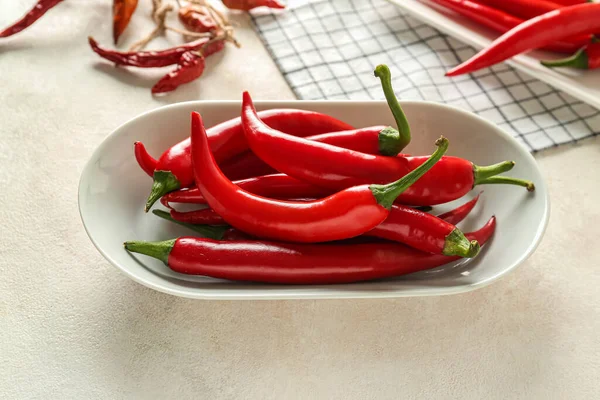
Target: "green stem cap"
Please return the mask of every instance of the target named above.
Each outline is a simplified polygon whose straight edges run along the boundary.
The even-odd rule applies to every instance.
[[[172,222],[190,229],[198,233],[204,237],[216,240],[222,240],[225,233],[231,226],[225,225],[221,226],[205,225],[197,225],[183,222],[175,220],[169,213],[162,210],[152,210],[153,214],[159,217]]]
[[[589,60],[587,52],[585,47],[576,52],[575,54],[570,57],[565,58],[557,60],[549,60],[541,61],[541,64],[545,66],[550,68],[559,67],[568,67],[580,69],[589,69]]]
[[[169,171],[159,171],[154,171],[153,177],[154,181],[152,187],[151,192],[147,200],[145,207],[145,212],[148,212],[153,205],[158,200],[164,195],[172,191],[176,190],[180,188],[180,183],[173,173]]]
[[[449,256],[457,256],[465,258],[473,258],[480,252],[480,244],[475,240],[469,241],[461,231],[457,227],[446,236],[444,248],[442,254]]]
[[[177,239],[170,240],[159,242],[131,241],[124,243],[125,249],[131,252],[142,254],[161,260],[164,264],[168,266],[168,258],[171,251]]]
[[[389,107],[393,115],[397,125],[399,137],[398,152],[405,148],[411,142],[411,136],[410,127],[407,118],[402,109],[394,93],[391,81],[391,73],[387,65],[381,64],[376,67],[374,71],[374,75],[379,78],[380,78],[383,90]]]
[[[439,161],[448,149],[449,140],[441,136],[435,143],[438,148],[436,150],[425,162],[395,182],[383,185],[370,185],[370,189],[376,199],[378,204],[385,208],[390,209],[397,197],[423,176],[428,171]]]
[[[398,155],[403,148],[404,144],[400,134],[397,130],[391,127],[387,127],[380,131],[378,136],[379,152],[381,155],[390,156],[394,156]]]

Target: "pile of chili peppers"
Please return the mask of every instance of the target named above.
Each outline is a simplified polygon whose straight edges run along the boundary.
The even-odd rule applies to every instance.
[[[592,69],[600,67],[600,46],[594,35],[600,33],[600,4],[585,0],[426,0],[426,1],[454,12],[502,34],[490,45],[466,61],[447,72],[446,76],[456,76],[473,72],[493,65],[525,52],[536,49],[542,49],[572,55],[564,59],[544,61],[540,62],[547,67],[569,67],[583,69]]]
[[[207,0],[179,0],[163,3],[163,0],[146,0],[152,2],[153,9],[152,17],[156,25],[155,29],[142,39],[135,43],[125,52],[106,48],[97,43],[92,37],[88,38],[91,48],[101,57],[112,62],[117,66],[128,66],[144,68],[154,68],[175,65],[175,69],[159,80],[152,88],[152,94],[169,92],[200,77],[205,70],[205,58],[224,49],[227,41],[239,47],[238,43],[233,36],[233,29],[227,18]],[[48,11],[64,0],[38,0],[34,7],[19,20],[12,25],[0,31],[0,38],[8,37],[18,33],[33,24]],[[138,0],[113,0],[113,38],[115,46],[127,27],[138,5]],[[182,34],[189,42],[172,48],[156,51],[143,51],[144,47],[153,39],[167,31],[171,31]],[[230,9],[248,11],[258,7],[281,9],[286,7],[277,0],[222,0],[223,4]],[[168,14],[177,8],[179,20],[184,29],[167,25],[166,20]]]
[[[393,92],[389,68],[381,64],[374,71],[380,80],[397,127],[375,126],[357,129],[328,115],[296,109],[275,109],[257,112],[249,93],[244,93],[240,117],[206,129],[198,112],[191,115],[191,137],[171,147],[157,160],[147,153],[142,143],[134,143],[134,154],[140,166],[154,181],[145,209],[149,211],[158,199],[169,211],[153,210],[157,216],[188,227],[200,235],[159,242],[130,241],[125,243],[126,250],[158,258],[176,272],[234,280],[287,284],[334,284],[393,277],[440,266],[458,259],[475,257],[493,234],[496,222],[494,216],[476,232],[464,233],[456,227],[476,205],[479,195],[450,212],[437,216],[430,213],[432,206],[459,199],[480,184],[511,184],[534,190],[534,183],[500,174],[513,168],[514,162],[506,161],[490,166],[476,166],[467,160],[444,155],[450,143],[442,136],[435,143],[436,149],[429,157],[402,153],[412,138],[409,123]],[[203,208],[184,212],[173,209],[174,203],[196,204]]]

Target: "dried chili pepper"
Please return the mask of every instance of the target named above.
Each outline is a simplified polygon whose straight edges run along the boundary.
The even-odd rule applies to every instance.
[[[205,58],[196,52],[186,52],[181,57],[177,69],[169,73],[159,80],[152,88],[152,93],[154,94],[170,92],[174,90],[179,86],[193,81],[201,76],[205,67]]]
[[[219,26],[208,9],[207,7],[194,4],[189,4],[179,9],[178,16],[180,21],[189,31],[201,33],[210,32],[217,30]]]
[[[248,11],[262,6],[275,9],[281,9],[285,8],[285,5],[277,0],[222,0],[223,3],[227,8],[237,10]]]
[[[209,206],[229,224],[238,229],[253,236],[295,242],[320,242],[344,239],[354,237],[373,229],[387,218],[395,198],[426,173],[443,155],[447,149],[448,143],[447,139],[441,137],[436,143],[438,149],[427,161],[413,171],[396,181],[385,185],[362,185],[343,190],[321,200],[303,202],[297,201],[280,201],[255,195],[240,188],[225,177],[220,170],[211,153],[207,137],[199,113],[192,113],[192,132],[191,137],[194,175],[198,186]],[[472,256],[470,244],[464,237],[448,236],[448,240],[453,243],[453,249],[465,256]]]
[[[285,284],[337,284],[388,278],[430,269],[455,261],[460,258],[427,253],[396,243],[367,243],[350,245],[344,244],[289,244],[249,240],[221,241],[189,237],[159,242],[149,242],[133,241],[123,243],[126,250],[146,255],[161,260],[172,270],[180,273],[209,276],[223,279]],[[477,241],[483,245],[490,239],[495,230],[496,220],[493,216],[485,226],[477,231],[466,234],[467,238]]]
[[[386,157],[361,153],[301,138],[289,136],[267,126],[258,118],[249,94],[245,92],[243,97],[242,118],[245,133],[250,147],[256,155],[276,170],[298,179],[323,187],[338,190],[372,182],[383,183],[397,180],[422,164],[428,157]],[[490,166],[477,166],[466,160],[455,157],[443,157],[431,170],[399,196],[398,201],[404,204],[415,205],[434,205],[456,200],[471,190],[475,185],[493,183],[506,183],[525,187],[530,191],[534,189],[533,183],[519,179],[494,176],[513,169],[514,162],[508,161]]]
[[[524,22],[522,18],[517,17],[503,11],[491,7],[484,4],[480,4],[474,1],[464,0],[431,0],[432,2],[444,7],[500,33],[504,33]],[[551,51],[571,53],[575,51],[589,40],[583,36],[582,38],[556,42],[543,48]]]
[[[600,68],[600,43],[596,42],[597,43],[591,43],[577,51],[573,56],[559,60],[551,60],[541,61],[541,64],[547,67],[568,67],[580,69],[593,69]]]
[[[7,37],[11,36],[20,32],[30,26],[43,16],[45,13],[58,4],[64,0],[38,0],[35,6],[29,11],[19,20],[10,26],[0,31],[0,38]]]
[[[208,44],[210,40],[207,38],[201,38],[166,50],[148,51],[124,52],[108,49],[101,46],[91,37],[87,38],[93,51],[103,58],[119,65],[131,66],[145,68],[163,67],[176,64],[180,61],[182,55],[187,52],[200,50],[204,46]],[[208,56],[212,52],[204,50],[203,55]],[[213,46],[219,46],[216,41]],[[212,46],[207,50],[212,50]]]
[[[447,72],[445,76],[455,76],[473,72],[496,64],[523,52],[542,47],[559,40],[579,35],[592,34],[600,29],[600,3],[587,3],[558,9],[531,19],[514,28],[498,38],[489,46],[458,66]]]
[[[158,160],[153,176],[154,182],[146,206],[146,211],[162,196],[171,191],[191,186],[194,182],[190,149],[190,139],[188,138],[165,151]],[[260,112],[260,115],[269,126],[275,127],[291,135],[305,136],[337,131],[354,129],[351,125],[347,124],[328,115],[310,111],[291,109],[273,109]],[[248,149],[248,145],[245,139],[240,117],[222,123],[209,129],[208,131],[211,148],[217,161],[222,162]]]
[[[124,31],[127,27],[129,23],[132,16],[136,9],[138,4],[138,0],[113,0],[113,36],[114,44],[116,45],[120,36]]]

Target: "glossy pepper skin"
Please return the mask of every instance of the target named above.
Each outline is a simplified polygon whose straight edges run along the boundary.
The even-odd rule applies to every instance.
[[[265,162],[275,169],[297,179],[330,189],[337,190],[364,184],[369,182],[382,183],[392,182],[404,176],[421,165],[428,157],[386,157],[366,154],[326,144],[290,136],[269,127],[262,122],[256,113],[249,94],[244,92],[242,109],[242,120],[245,134],[252,151]],[[441,204],[461,197],[478,184],[497,183],[495,175],[513,169],[514,163],[509,161],[486,167],[475,166],[469,161],[455,157],[444,157],[418,181],[403,192],[397,199],[398,203],[421,206]],[[534,189],[533,183],[511,178],[504,178],[503,182],[527,187],[529,191]]]
[[[235,184],[246,191],[262,196],[278,199],[322,198],[332,194],[331,190],[325,189],[296,179],[283,174],[273,174],[250,178],[233,182]],[[195,187],[194,188],[175,191],[167,194],[161,198],[161,203],[170,209],[170,203],[207,204],[199,188]]]
[[[446,76],[455,76],[473,72],[488,67],[524,52],[545,46],[556,41],[579,35],[591,35],[600,30],[600,3],[587,3],[569,7],[561,8],[533,18],[523,23],[502,35],[486,48],[458,66],[447,72]]]
[[[362,185],[343,190],[323,199],[305,202],[275,200],[255,195],[242,189],[227,179],[220,170],[211,153],[200,115],[192,112],[192,132],[191,137],[195,179],[209,206],[230,225],[253,236],[285,241],[309,243],[339,240],[357,236],[375,227],[385,220],[389,214],[389,209],[397,195],[417,180],[440,158],[447,149],[448,143],[446,139],[440,139],[437,144],[439,148],[429,160],[416,170],[402,179],[387,185]]]
[[[506,12],[524,19],[529,19],[548,12],[559,9],[562,6],[552,1],[544,0],[478,0],[478,2],[485,4],[494,8],[502,10]]]
[[[0,38],[7,37],[14,35],[29,27],[44,15],[48,11],[64,0],[38,0],[35,6],[21,18],[21,19],[10,26],[0,31]]]
[[[163,195],[174,190],[191,186],[194,182],[192,167],[190,139],[188,138],[166,150],[158,160],[153,176],[154,182],[151,194],[146,205],[146,212]],[[324,114],[309,111],[290,109],[273,109],[260,112],[267,124],[278,128],[292,135],[302,135],[306,136],[339,130],[345,130],[354,129],[350,125]],[[246,150],[248,146],[244,136],[240,118],[236,118],[217,125],[208,130],[209,140],[212,151],[217,162],[222,162]]]
[[[500,33],[504,33],[524,22],[525,20],[501,10],[474,1],[466,0],[430,0],[434,3],[451,10],[469,19]],[[578,49],[590,39],[582,37],[583,38],[555,42],[543,48],[547,50],[558,52],[572,53]]]
[[[593,69],[600,68],[600,42],[592,42],[579,50],[572,56],[564,59],[547,61],[541,61],[541,64],[547,67],[553,68],[558,67],[567,67],[579,69]]]
[[[174,271],[186,274],[201,275],[230,280],[285,284],[338,284],[389,278],[438,267],[460,258],[434,254],[430,254],[395,243],[331,244],[293,244],[247,240],[243,241],[219,241],[189,237],[184,237],[179,239],[156,243],[140,242],[125,242],[125,249],[158,258]],[[465,235],[471,240],[484,244],[490,239],[495,229],[496,222],[493,216],[484,227],[477,231]]]

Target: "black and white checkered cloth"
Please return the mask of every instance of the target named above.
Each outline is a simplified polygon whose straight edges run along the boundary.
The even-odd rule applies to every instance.
[[[401,12],[399,8],[383,0],[291,0],[289,8],[285,12],[256,15],[252,17],[256,29],[288,83],[299,99],[384,99],[380,81],[373,76],[373,67],[384,62],[391,68],[395,92],[400,99],[438,101],[470,110],[495,123],[510,133],[529,149],[534,151],[574,141],[600,133],[600,111],[532,77],[503,64],[469,75],[450,79],[444,76],[445,71],[476,53],[474,49]]]

